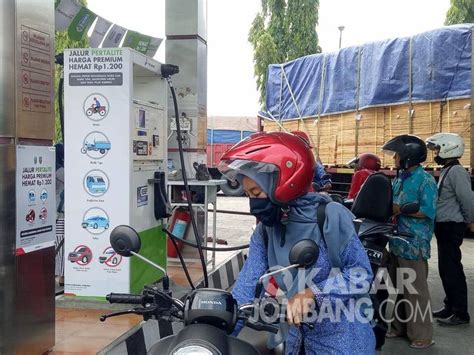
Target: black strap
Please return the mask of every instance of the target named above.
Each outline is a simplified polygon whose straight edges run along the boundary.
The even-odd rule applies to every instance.
[[[446,178],[451,168],[456,165],[460,165],[459,161],[457,160],[453,162],[451,162],[453,163],[448,165],[447,168],[446,172],[442,177],[439,183],[438,192],[438,197],[442,196],[441,195],[441,192]]]
[[[326,216],[326,209],[327,203],[320,202],[317,209],[317,221],[320,231],[322,237],[324,240],[324,224]]]
[[[266,228],[263,224],[261,225],[262,229],[262,235],[264,243],[266,249],[268,249],[269,238],[268,233]]]
[[[321,234],[321,236],[324,240],[324,224],[326,216],[326,209],[327,203],[322,202],[318,204],[317,212],[317,216],[316,214],[318,226]],[[269,237],[268,234],[266,226],[262,224],[262,235],[265,247],[268,248]],[[282,231],[286,232],[286,228]]]

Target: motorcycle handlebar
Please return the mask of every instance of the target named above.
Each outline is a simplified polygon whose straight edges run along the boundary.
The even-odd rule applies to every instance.
[[[106,300],[110,303],[115,303],[134,304],[142,304],[143,302],[143,297],[142,295],[130,294],[112,293],[107,295],[106,296]]]

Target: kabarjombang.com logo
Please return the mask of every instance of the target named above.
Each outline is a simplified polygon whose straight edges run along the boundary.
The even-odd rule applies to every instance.
[[[329,273],[317,268],[309,270],[297,270],[299,272],[283,271],[278,279],[278,284],[281,290],[275,297],[267,297],[254,300],[254,320],[261,319],[268,323],[285,322],[287,305],[291,299],[285,291],[297,289],[301,292],[308,288],[312,290],[314,295],[313,299],[298,299],[293,301],[292,307],[297,310],[306,310],[302,321],[310,323],[350,321],[366,323],[371,322],[376,314],[378,319],[386,323],[392,322],[395,318],[402,322],[432,320],[432,315],[430,302],[421,303],[415,298],[415,302],[399,297],[404,294],[416,295],[420,294],[413,285],[417,277],[415,270],[408,268],[398,268],[392,278],[386,268],[380,268],[373,279],[370,272],[363,268],[352,268],[342,271],[336,268],[331,269]],[[265,290],[270,291],[267,283]],[[273,267],[274,271],[282,267]]]

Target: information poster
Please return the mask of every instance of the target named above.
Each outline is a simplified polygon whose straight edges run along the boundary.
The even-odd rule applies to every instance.
[[[130,223],[129,218],[130,198],[136,199],[122,186],[129,186],[130,175],[130,144],[127,127],[131,108],[130,93],[129,53],[120,48],[108,49],[93,49],[65,50],[64,66],[65,70],[65,174],[65,264],[65,293],[70,295],[102,297],[111,292],[129,292],[129,260],[116,254],[111,247],[109,239],[111,230],[118,225]],[[146,203],[142,196],[141,203]]]
[[[17,224],[16,239],[16,255],[20,255],[53,246],[55,242],[56,203],[55,184],[55,147],[31,146],[17,146],[16,207]]]

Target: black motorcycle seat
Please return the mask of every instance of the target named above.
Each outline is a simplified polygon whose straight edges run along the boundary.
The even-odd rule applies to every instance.
[[[362,186],[352,206],[352,213],[358,218],[367,218],[379,222],[387,222],[392,215],[392,188],[390,179],[384,173],[375,173],[370,175]]]

